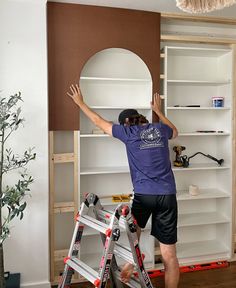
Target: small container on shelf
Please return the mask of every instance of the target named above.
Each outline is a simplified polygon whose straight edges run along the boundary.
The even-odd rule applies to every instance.
[[[191,184],[190,186],[189,184],[189,193],[191,196],[195,196],[199,195],[200,191],[199,192],[199,187],[196,185]]]
[[[224,97],[212,97],[212,107],[219,108],[224,107]]]

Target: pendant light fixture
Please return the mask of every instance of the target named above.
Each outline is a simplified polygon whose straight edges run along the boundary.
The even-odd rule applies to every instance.
[[[185,12],[190,13],[204,13],[211,12],[211,11],[223,9],[223,8],[228,7],[236,3],[236,0],[176,0],[176,5],[177,7]]]

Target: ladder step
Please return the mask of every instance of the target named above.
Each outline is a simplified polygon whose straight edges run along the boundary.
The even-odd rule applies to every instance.
[[[114,211],[105,210],[103,209],[104,210],[99,210],[98,212],[98,216],[102,219],[104,219],[106,221],[110,221],[111,216],[114,214]],[[125,221],[123,217],[120,217],[119,222],[119,227],[125,230],[126,226],[125,225]]]
[[[117,243],[116,243],[115,247],[114,252],[115,255],[122,258],[128,262],[136,266],[136,264],[135,264],[131,250],[129,247],[126,247]]]
[[[110,230],[108,225],[91,217],[87,215],[84,215],[79,217],[79,221],[84,224],[102,233],[106,235]]]
[[[77,258],[71,258],[66,261],[66,264],[72,268],[82,276],[89,280],[90,282],[94,284],[99,278],[98,272],[93,269],[83,262]]]
[[[110,219],[110,218],[114,212],[107,210],[103,209],[98,211],[98,216],[102,219],[106,220]]]

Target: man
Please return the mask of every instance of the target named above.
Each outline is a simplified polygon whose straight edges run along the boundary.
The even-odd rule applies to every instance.
[[[177,137],[178,132],[175,126],[165,117],[161,111],[161,102],[160,97],[156,92],[151,103],[152,109],[161,121],[157,123],[149,123],[148,120],[135,109],[127,109],[121,112],[118,118],[120,125],[114,124],[104,119],[92,110],[84,103],[83,98],[78,85],[72,85],[70,88],[71,92],[67,93],[93,123],[106,133],[122,141],[126,146],[127,154],[134,191],[134,197],[131,210],[133,215],[137,221],[138,227],[138,237],[140,237],[141,228],[144,228],[150,216],[152,215],[152,225],[151,234],[160,242],[160,249],[165,269],[165,288],[177,288],[179,279],[179,266],[176,254],[177,230],[177,212],[176,189],[174,176],[171,167],[169,156],[168,140]],[[132,264],[128,263],[123,266],[121,274],[122,281],[127,282],[130,280],[134,268]]]

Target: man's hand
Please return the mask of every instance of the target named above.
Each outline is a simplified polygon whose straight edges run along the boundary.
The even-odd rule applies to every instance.
[[[71,85],[70,87],[71,93],[67,92],[67,95],[72,98],[75,103],[79,106],[84,103],[83,101],[83,97],[79,87],[77,83],[76,85]]]
[[[76,85],[71,85],[70,88],[71,93],[67,92],[67,95],[73,99],[73,100],[79,107],[84,113],[95,125],[101,129],[106,133],[110,135],[112,135],[112,123],[104,119],[98,114],[88,107],[86,103],[83,101],[83,97],[79,87],[77,83]]]
[[[151,107],[153,111],[154,111],[159,118],[160,121],[171,128],[173,131],[172,139],[177,137],[178,135],[178,131],[177,129],[171,121],[162,113],[161,108],[161,98],[159,94],[158,93],[154,93],[153,97],[153,101],[151,103]]]
[[[156,92],[157,93],[154,93],[153,97],[153,101],[150,103],[151,105],[152,110],[158,115],[161,111],[161,99],[160,95]]]

